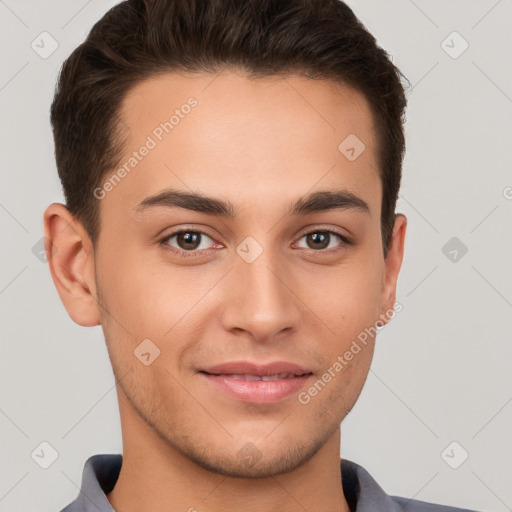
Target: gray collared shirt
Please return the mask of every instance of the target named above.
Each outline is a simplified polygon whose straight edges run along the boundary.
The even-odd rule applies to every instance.
[[[347,459],[340,459],[343,491],[347,502],[352,512],[477,512],[472,510],[445,506],[422,501],[387,495],[368,472],[361,466]],[[77,498],[60,512],[115,512],[106,496],[114,487],[120,472],[122,461],[122,454],[98,454],[90,457],[85,463],[83,472],[81,489]]]

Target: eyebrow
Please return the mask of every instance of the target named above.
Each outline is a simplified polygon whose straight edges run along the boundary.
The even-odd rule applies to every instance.
[[[216,216],[224,217],[231,220],[235,218],[239,210],[230,202],[196,193],[190,193],[171,189],[167,189],[155,195],[146,198],[133,209],[139,214],[155,207],[180,208]],[[349,210],[358,210],[364,213],[371,213],[368,204],[362,199],[350,191],[344,190],[328,190],[315,192],[300,198],[290,206],[287,215],[297,216],[334,209]]]

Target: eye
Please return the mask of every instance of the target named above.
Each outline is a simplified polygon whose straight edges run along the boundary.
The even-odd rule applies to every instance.
[[[202,231],[189,229],[182,229],[168,235],[159,242],[165,250],[172,251],[180,257],[189,257],[200,256],[210,252],[216,245],[222,247],[222,245],[215,242],[209,235]],[[342,250],[344,246],[352,244],[350,240],[341,234],[331,230],[316,230],[303,234],[299,241],[305,239],[306,247],[296,244],[300,248],[309,249],[319,253],[330,253]]]
[[[333,252],[332,249],[335,251],[340,249],[345,245],[349,245],[350,241],[344,236],[336,232],[328,230],[315,230],[317,231],[312,231],[303,235],[300,240],[305,239],[306,245],[305,249],[313,249],[318,252],[321,251]]]
[[[212,243],[208,244],[207,241],[214,242],[205,232],[194,230],[181,230],[168,235],[163,240],[162,238],[161,243],[167,250],[173,250],[183,256],[196,256],[198,252],[205,251],[211,248]],[[169,245],[172,249],[165,247]]]

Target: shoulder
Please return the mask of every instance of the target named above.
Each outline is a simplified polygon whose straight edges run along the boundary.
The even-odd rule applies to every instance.
[[[377,510],[385,512],[479,512],[472,509],[454,507],[403,497],[388,495],[366,469],[353,461],[345,459],[341,459],[342,484],[344,493],[348,503],[352,510],[356,512],[373,512]]]
[[[113,488],[119,475],[123,459],[121,454],[97,454],[89,457],[84,464],[82,475],[82,481],[78,496],[64,508],[59,512],[114,512],[106,496]]]
[[[402,512],[479,512],[472,509],[452,507],[428,502],[401,497],[394,496],[390,496],[391,500],[398,506]]]

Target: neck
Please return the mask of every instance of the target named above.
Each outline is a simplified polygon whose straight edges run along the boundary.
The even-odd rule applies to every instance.
[[[343,494],[340,467],[340,429],[336,431],[315,455],[304,464],[291,472],[265,478],[235,478],[211,472],[185,456],[157,435],[150,426],[145,423],[131,407],[121,391],[119,398],[122,422],[123,448],[123,464],[114,489],[106,496],[114,509],[126,512],[149,510],[156,512],[205,512],[222,510],[227,512],[242,510],[246,512],[295,512],[299,510],[322,510],[326,512],[351,512]]]

